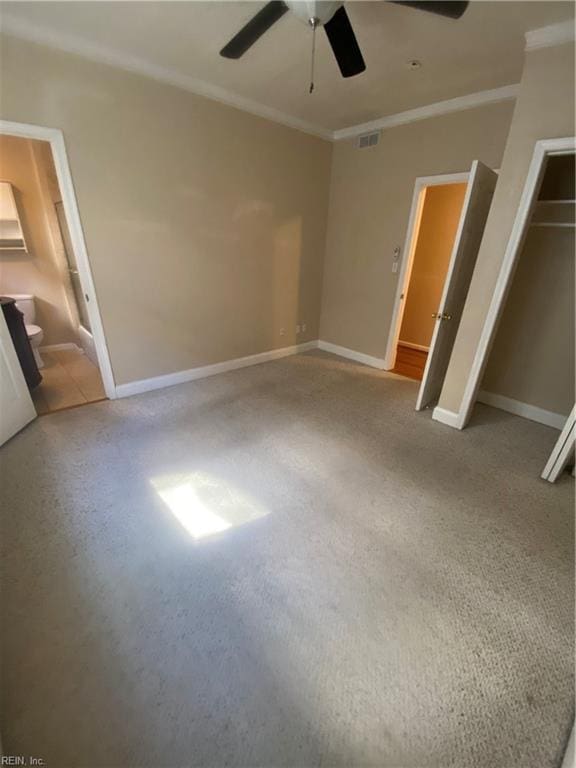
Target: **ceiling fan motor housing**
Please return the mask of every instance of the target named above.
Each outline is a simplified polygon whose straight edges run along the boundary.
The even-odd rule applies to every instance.
[[[333,17],[336,12],[344,3],[342,2],[335,2],[331,0],[285,0],[286,5],[295,16],[305,24],[310,25],[312,21],[315,21],[317,26],[326,24]]]
[[[346,78],[358,75],[365,71],[366,65],[343,1],[323,0],[269,0],[220,51],[223,57],[231,59],[239,59],[275,24],[289,11],[305,24],[312,29],[312,64],[311,91],[313,90],[313,67],[317,26],[323,26],[342,76]],[[424,11],[454,19],[460,18],[470,3],[466,0],[389,0],[391,3],[408,6],[416,10]]]

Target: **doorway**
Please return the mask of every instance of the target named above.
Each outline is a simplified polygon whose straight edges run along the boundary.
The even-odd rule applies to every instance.
[[[395,367],[405,304],[405,299],[407,295],[426,195],[425,191],[435,186],[444,186],[468,183],[469,172],[446,174],[416,178],[415,180],[404,245],[403,249],[397,248],[397,258],[400,264],[396,293],[387,343],[386,353],[384,361],[384,369],[390,371]]]
[[[425,186],[421,191],[420,214],[413,233],[414,249],[412,264],[404,296],[404,306],[396,349],[396,358],[393,372],[417,380],[422,380],[436,321],[436,315],[441,299],[466,192],[466,182]]]
[[[83,288],[81,260],[78,253],[78,229],[70,219],[70,187],[64,191],[60,181],[67,166],[61,145],[59,174],[53,148],[58,132],[18,125],[16,131],[0,130],[0,168],[2,209],[0,213],[0,294],[5,297],[4,306],[12,299],[15,306],[4,313],[20,363],[25,359],[37,369],[36,373],[24,370],[36,412],[44,414],[105,399],[110,391],[111,373],[106,351],[103,366],[93,331],[92,315],[97,314],[97,307],[89,308],[90,291]],[[29,133],[48,134],[49,140],[34,138]],[[15,322],[21,325],[20,333],[13,328]],[[17,229],[21,240],[12,238]],[[23,353],[18,343],[29,349]]]
[[[514,271],[511,275],[477,396],[477,401],[562,431],[575,407],[575,331],[576,315],[574,286],[575,280],[575,240],[576,218],[575,158],[573,154],[550,155],[546,160],[541,183],[536,191],[536,199],[526,227],[522,244],[518,249]],[[569,459],[569,449],[565,457],[565,464]]]
[[[474,160],[469,174],[459,174],[429,179],[417,179],[409,221],[406,243],[407,256],[403,264],[397,291],[392,324],[389,335],[385,370],[395,369],[400,335],[403,330],[404,311],[422,224],[428,186],[460,184],[466,181],[464,197],[460,207],[455,235],[445,239],[445,246],[451,242],[451,248],[444,247],[444,251],[449,253],[447,267],[439,280],[442,284],[440,299],[429,319],[433,321],[433,329],[428,351],[424,346],[421,364],[424,363],[423,373],[411,378],[422,378],[416,401],[416,410],[428,408],[439,399],[470,284],[497,180],[497,173],[479,160]],[[433,250],[436,241],[442,242],[440,227],[430,246],[430,238],[426,238],[426,249]],[[415,304],[420,303],[416,293]]]
[[[467,424],[476,401],[480,400],[517,414],[559,428],[574,401],[574,233],[576,226],[576,202],[574,190],[574,161],[576,138],[570,137],[537,141],[505,254],[465,389],[461,406],[453,425],[462,430]],[[511,387],[520,381],[517,373],[521,373],[522,400]],[[514,323],[522,329],[520,337],[510,333]],[[498,379],[502,392],[490,393],[487,388],[493,388]],[[506,368],[500,372],[502,360]]]

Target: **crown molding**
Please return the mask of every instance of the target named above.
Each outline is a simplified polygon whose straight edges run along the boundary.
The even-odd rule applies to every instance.
[[[519,90],[519,84],[513,84],[494,89],[482,91],[434,103],[406,111],[390,115],[365,123],[334,131],[332,140],[337,141],[356,137],[361,134],[375,130],[380,130],[455,112],[516,98]]]
[[[262,118],[328,141],[338,141],[355,137],[367,132],[389,128],[454,112],[516,98],[519,86],[514,84],[462,96],[385,116],[369,122],[333,131],[325,127],[310,123],[250,99],[240,96],[220,87],[170,68],[159,66],[143,58],[134,56],[97,44],[92,43],[80,37],[61,33],[45,27],[25,22],[12,14],[2,11],[2,33],[20,39],[76,55],[89,60],[139,75],[170,85]],[[564,25],[565,23],[527,33],[527,46],[529,36]],[[550,45],[559,43],[544,43]]]
[[[575,24],[574,19],[569,20],[526,32],[525,37],[526,42],[525,49],[527,51],[574,42],[575,38]]]
[[[220,87],[170,68],[159,66],[145,59],[129,55],[98,44],[92,43],[78,36],[60,33],[45,27],[26,22],[3,10],[1,29],[3,34],[77,55],[89,60],[110,66],[168,84],[257,116],[326,140],[333,140],[333,132],[329,129],[304,121],[275,109],[228,91]]]

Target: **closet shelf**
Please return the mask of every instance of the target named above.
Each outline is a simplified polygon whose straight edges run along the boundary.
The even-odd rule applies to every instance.
[[[571,199],[552,199],[548,198],[543,200],[538,200],[534,210],[531,226],[540,226],[570,228],[574,227],[576,219],[576,201]]]
[[[530,226],[533,227],[546,227],[567,228],[576,228],[576,222],[532,222]]]
[[[546,199],[544,200],[537,200],[537,205],[563,204],[569,204],[576,205],[576,199]]]

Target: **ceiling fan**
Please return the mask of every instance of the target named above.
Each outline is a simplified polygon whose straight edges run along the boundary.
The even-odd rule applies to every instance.
[[[323,26],[343,77],[348,78],[361,73],[367,68],[343,2],[333,2],[329,0],[270,0],[220,51],[221,56],[232,59],[238,59],[289,10],[313,30],[313,62],[316,27]],[[391,2],[453,19],[459,19],[465,11],[469,3],[455,0],[438,1],[432,0],[388,0]]]

